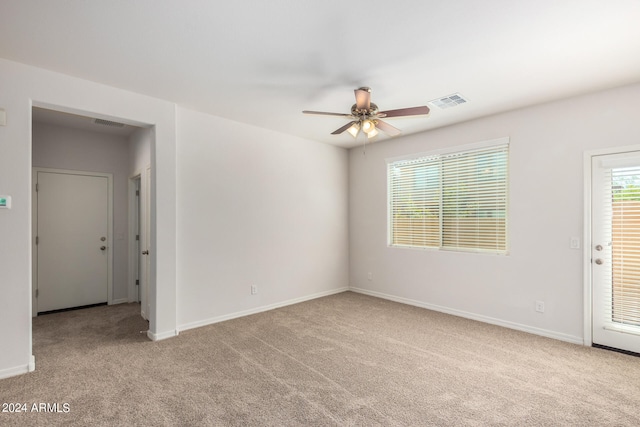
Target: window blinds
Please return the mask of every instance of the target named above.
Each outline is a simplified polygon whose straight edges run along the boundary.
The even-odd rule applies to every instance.
[[[483,251],[506,253],[507,247],[508,143],[463,151],[433,155],[395,161],[388,164],[389,195],[389,230],[391,246],[398,246]]]
[[[614,325],[627,325],[640,326],[640,167],[608,168],[604,174],[605,183],[604,199],[604,223],[605,237],[610,246],[601,254],[605,257],[603,266],[608,266],[607,277],[611,282],[602,288],[606,293],[604,300],[605,317]]]

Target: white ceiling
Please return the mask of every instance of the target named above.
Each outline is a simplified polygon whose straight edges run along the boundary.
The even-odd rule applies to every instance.
[[[640,81],[640,0],[470,0],[320,1],[286,0],[254,1],[176,0],[97,1],[75,0],[0,0],[0,57],[176,102],[184,106],[240,122],[345,147],[360,145],[347,133],[337,136],[329,134],[347,121],[339,117],[301,115],[303,109],[347,113],[354,102],[353,88],[371,86],[373,101],[383,110],[425,105],[429,100],[459,92],[470,102],[444,111],[434,107],[428,117],[388,119],[390,123],[409,134],[537,103]]]

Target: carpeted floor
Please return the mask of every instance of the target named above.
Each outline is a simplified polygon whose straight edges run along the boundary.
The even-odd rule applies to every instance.
[[[147,329],[136,304],[101,307],[41,316],[34,320],[34,349],[37,371],[0,381],[0,403],[27,403],[28,413],[0,413],[0,425],[147,425],[284,426],[288,425],[439,426],[529,425],[534,426],[640,426],[640,358],[561,342],[354,293],[348,292],[181,333],[177,338],[152,343],[139,331]],[[30,412],[34,403],[58,404],[57,412]]]

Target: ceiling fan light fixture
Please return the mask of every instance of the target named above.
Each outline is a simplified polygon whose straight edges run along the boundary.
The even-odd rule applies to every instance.
[[[330,133],[333,135],[339,135],[346,131],[355,138],[359,135],[360,131],[364,132],[369,139],[374,138],[381,130],[388,136],[393,137],[401,134],[401,131],[380,119],[410,116],[428,115],[430,111],[429,107],[425,106],[421,106],[382,111],[379,111],[377,105],[372,102],[370,98],[371,89],[367,87],[362,87],[355,90],[356,103],[352,106],[350,114],[317,111],[303,110],[303,114],[311,114],[331,116],[340,116],[352,120]],[[458,96],[458,101],[452,99],[452,102],[467,102]]]
[[[355,138],[356,138],[360,131],[360,124],[358,123],[354,123],[352,126],[347,129],[348,132]]]
[[[362,129],[365,133],[369,134],[371,132],[375,131],[375,124],[372,120],[366,119],[362,121]]]

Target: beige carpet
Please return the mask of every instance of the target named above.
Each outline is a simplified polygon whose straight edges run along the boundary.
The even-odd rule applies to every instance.
[[[598,349],[587,348],[349,292],[185,332],[170,340],[152,343],[138,332],[147,328],[135,304],[104,307],[40,316],[34,321],[34,350],[38,370],[27,375],[0,380],[0,403],[26,403],[30,411],[33,403],[58,403],[60,413],[0,413],[0,425],[243,425],[270,425],[457,426],[514,425],[640,426],[640,358]]]

